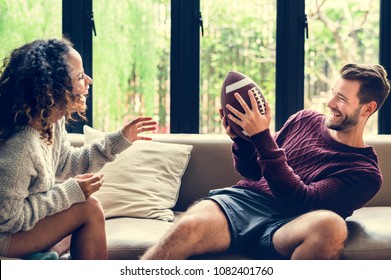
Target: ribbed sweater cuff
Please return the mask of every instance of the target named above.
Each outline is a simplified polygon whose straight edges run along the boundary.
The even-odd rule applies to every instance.
[[[244,140],[244,139],[240,137],[235,137],[237,138],[231,138],[233,142],[239,145],[239,146],[246,145],[247,143],[247,145],[251,142]]]
[[[69,178],[61,184],[66,192],[68,198],[70,203],[70,205],[72,205],[76,203],[80,203],[85,201],[85,197],[79,185],[74,178]]]
[[[265,130],[250,137],[253,143],[261,158],[265,159],[270,157],[273,158],[273,155],[275,151],[279,149],[278,145],[277,144],[274,140],[270,132],[270,128]]]
[[[120,130],[118,130],[118,131],[106,134],[106,136],[111,143],[112,144],[112,148],[113,154],[118,154],[120,153],[129,147],[134,143],[130,142],[125,138]]]
[[[240,150],[242,154],[245,153],[253,153],[254,151],[254,146],[252,142],[245,140],[240,137],[235,137],[237,138],[232,138],[233,142],[234,142],[232,148],[233,150],[237,152]]]

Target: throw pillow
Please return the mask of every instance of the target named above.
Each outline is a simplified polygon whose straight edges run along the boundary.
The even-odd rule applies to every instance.
[[[133,217],[158,219],[171,222],[174,218],[174,214],[171,209],[176,203],[178,197],[181,180],[190,158],[191,151],[193,147],[188,145],[137,140],[128,148],[117,156],[115,160],[106,164],[99,172],[105,174],[104,182],[99,191],[94,194],[102,204],[106,218],[124,216]],[[88,126],[84,126],[85,144],[89,144],[96,140],[104,137],[104,133]]]

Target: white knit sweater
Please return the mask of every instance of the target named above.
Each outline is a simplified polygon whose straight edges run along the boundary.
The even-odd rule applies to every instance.
[[[0,146],[0,244],[8,233],[15,233],[30,230],[39,220],[69,208],[73,204],[85,201],[84,195],[74,177],[75,175],[99,171],[105,163],[114,160],[116,154],[120,153],[131,145],[123,136],[120,131],[106,134],[104,139],[96,143],[79,148],[72,147],[67,140],[67,136],[64,119],[60,119],[54,126],[54,141],[52,145],[48,145],[41,139],[38,131],[29,126],[13,136]]]

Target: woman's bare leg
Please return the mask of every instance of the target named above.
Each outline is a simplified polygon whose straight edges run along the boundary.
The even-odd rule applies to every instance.
[[[72,234],[70,247],[71,253],[73,259],[107,259],[107,245],[105,227],[105,220],[102,208],[100,203],[95,197],[91,197],[85,202],[72,205],[69,209],[63,211],[52,216],[48,216],[37,223],[32,230],[24,232],[20,232],[12,236],[11,243],[8,252],[8,257],[14,257],[21,258],[40,251],[48,250],[69,235]]]

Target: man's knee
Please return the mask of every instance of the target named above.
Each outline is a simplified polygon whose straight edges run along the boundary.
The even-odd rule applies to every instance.
[[[331,211],[323,210],[318,210],[315,214],[312,225],[312,231],[317,233],[321,237],[326,238],[323,240],[338,241],[342,243],[346,240],[347,236],[347,227],[346,223],[343,218]]]
[[[177,231],[181,231],[181,233],[186,234],[199,233],[205,228],[210,228],[211,223],[215,223],[218,218],[218,212],[216,211],[218,206],[214,202],[208,201],[201,201],[188,209],[183,215],[176,223],[175,226]]]
[[[227,220],[224,214],[218,205],[214,202],[210,200],[202,200],[188,209],[175,223],[172,229],[155,245],[146,252],[141,259],[185,259],[191,256],[209,253],[221,252],[227,249],[230,243],[230,235]]]
[[[196,242],[202,241],[207,242],[211,240],[215,243],[229,244],[230,240],[230,235],[228,227],[228,223],[225,215],[217,204],[210,200],[204,200],[193,206],[187,211],[184,214],[175,224],[175,230],[179,235],[188,237],[188,240],[192,240]],[[214,240],[217,235],[219,240]]]
[[[320,210],[315,212],[312,221],[310,230],[308,233],[307,239],[310,241],[309,244],[313,243],[313,250],[318,250],[317,258],[326,259],[335,259],[339,258],[344,248],[345,243],[347,236],[347,228],[346,223],[343,218],[331,211],[324,210]]]
[[[281,254],[287,257],[302,259],[335,259],[339,257],[344,247],[344,244],[347,237],[347,229],[346,222],[338,215],[331,211],[325,210],[318,210],[303,215],[297,218],[276,231],[273,237],[273,243],[277,251]]]
[[[199,216],[192,214],[193,215],[184,214],[175,224],[174,228],[176,232],[177,232],[182,236],[187,236],[188,238],[192,235],[198,235],[198,233],[201,229],[202,227],[202,220]]]

